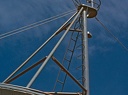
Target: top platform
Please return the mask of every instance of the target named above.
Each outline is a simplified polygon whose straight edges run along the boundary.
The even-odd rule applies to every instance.
[[[93,7],[87,5],[81,4],[83,5],[78,6],[78,10],[80,10],[83,6],[84,10],[88,10],[87,11],[88,15],[87,13],[87,18],[91,18],[96,17],[97,13],[97,9]]]

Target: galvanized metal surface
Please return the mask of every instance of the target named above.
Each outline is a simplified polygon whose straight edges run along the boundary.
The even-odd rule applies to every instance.
[[[85,10],[84,9],[82,15],[83,13],[83,30],[82,35],[83,33],[82,42],[83,46],[82,51],[82,56],[83,54],[82,59],[82,71],[83,85],[87,91],[87,94],[85,95],[89,95],[89,68],[88,55],[88,38],[87,34],[88,36],[87,31],[87,11]],[[83,93],[85,93],[84,91]]]

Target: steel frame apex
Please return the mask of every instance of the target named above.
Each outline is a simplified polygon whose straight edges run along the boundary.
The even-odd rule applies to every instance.
[[[78,5],[78,12],[81,8],[82,6],[83,8],[83,10],[87,10],[87,18],[91,18],[96,17],[97,13],[97,9],[93,7],[83,4],[82,3],[79,7]]]

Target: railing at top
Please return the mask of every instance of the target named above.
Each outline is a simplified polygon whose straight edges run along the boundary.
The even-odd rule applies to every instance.
[[[88,5],[97,9],[98,11],[99,9],[101,4],[101,0],[86,0],[87,4]]]

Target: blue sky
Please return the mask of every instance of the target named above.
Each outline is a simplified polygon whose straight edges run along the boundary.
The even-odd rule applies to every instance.
[[[88,20],[88,30],[93,34],[93,38],[89,39],[89,53],[90,75],[90,91],[91,95],[127,95],[128,84],[127,79],[128,81],[128,52],[107,32],[105,30],[94,18]],[[75,8],[71,0],[53,0],[55,1],[47,0],[7,0],[0,0],[0,34],[7,32],[38,21],[48,18]],[[34,52],[55,30],[62,25],[62,23],[70,17],[70,15],[66,17],[47,24],[16,35],[0,40],[0,79],[0,83],[12,72]],[[102,0],[102,4],[97,16],[124,45],[128,48],[128,28],[127,7],[128,1],[126,0],[122,1],[118,0],[113,0],[109,1],[105,0]],[[32,88],[36,88],[44,91],[48,91],[52,90],[53,85],[56,78],[57,70],[58,72],[58,67],[50,59],[50,61],[32,86]],[[60,36],[55,38],[55,40],[50,43],[44,48],[46,50],[41,50],[23,69],[27,67],[33,63],[37,61],[48,54]],[[33,75],[34,72],[38,69],[36,68],[29,73],[13,82],[13,84],[25,86]],[[61,62],[61,57],[63,53],[63,49],[66,45],[69,36],[68,35],[55,54],[55,55]],[[76,86],[69,78],[67,83],[68,87],[66,84],[66,91],[79,91],[78,87],[73,87]],[[71,69],[74,74],[79,77],[79,71],[75,70],[76,69]],[[78,64],[74,66],[77,67]],[[79,62],[78,60],[75,62]]]

